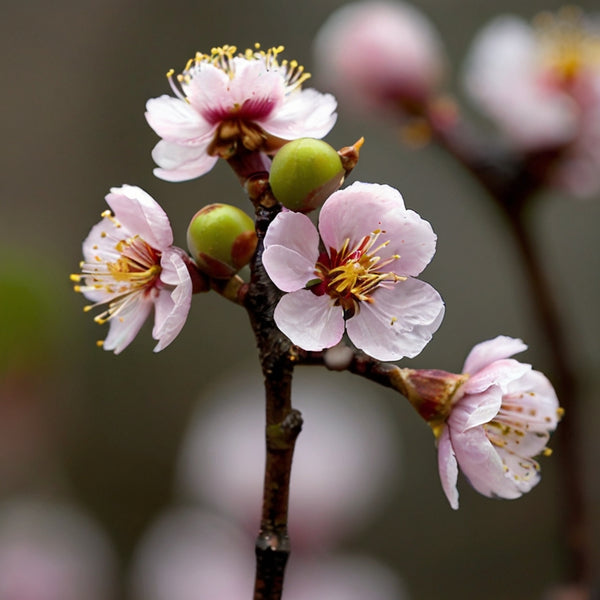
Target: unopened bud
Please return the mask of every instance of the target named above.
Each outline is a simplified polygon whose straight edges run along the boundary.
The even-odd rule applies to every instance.
[[[289,142],[278,151],[272,162],[269,181],[275,198],[284,206],[291,210],[301,212],[308,212],[317,208],[335,191],[341,186],[345,174],[341,159],[336,150],[324,141],[310,138],[301,138]]]
[[[211,277],[219,279],[229,278],[249,262],[256,248],[257,239],[253,220],[241,209],[225,204],[211,204],[198,211],[191,221],[187,233],[187,243],[191,254],[202,271]]]

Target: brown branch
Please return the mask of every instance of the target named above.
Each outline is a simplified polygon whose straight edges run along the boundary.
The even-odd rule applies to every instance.
[[[273,310],[281,295],[266,275],[261,260],[264,236],[269,225],[282,208],[271,195],[266,173],[257,173],[245,181],[245,187],[255,207],[258,242],[257,250],[251,264],[251,282],[244,290],[243,302],[249,316],[255,336],[265,383],[266,401],[266,459],[264,477],[262,513],[259,532],[255,543],[256,565],[254,600],[280,600],[282,594],[285,570],[290,550],[290,542],[287,529],[290,479],[295,442],[302,428],[302,416],[291,406],[291,388],[293,369],[295,362],[290,341],[279,332],[273,321]]]

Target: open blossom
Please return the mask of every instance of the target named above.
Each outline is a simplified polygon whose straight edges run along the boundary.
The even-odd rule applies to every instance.
[[[439,85],[444,69],[444,65],[441,42],[432,25],[420,11],[409,4],[401,2],[361,1],[342,6],[331,15],[320,30],[315,43],[315,59],[320,69],[319,77],[329,85],[343,101],[362,109],[389,107],[396,108],[422,103],[429,99]]]
[[[336,120],[336,99],[329,94],[322,94],[313,89],[301,89],[302,84],[310,75],[295,61],[279,60],[283,47],[263,51],[257,48],[238,54],[235,46],[225,46],[212,49],[210,54],[198,54],[188,62],[183,72],[175,78],[172,71],[167,74],[175,97],[165,95],[148,101],[146,116],[148,123],[162,139],[153,149],[153,158],[159,167],[154,172],[160,178],[171,181],[181,181],[198,177],[208,172],[220,157],[227,159],[242,150],[274,154],[286,141],[302,137],[321,138],[329,132]]]
[[[430,422],[438,439],[438,464],[442,487],[453,509],[458,509],[457,479],[459,467],[475,489],[485,496],[514,499],[531,490],[540,481],[540,466],[533,457],[539,454],[549,455],[550,451],[546,446],[551,431],[555,429],[562,413],[554,389],[547,378],[528,364],[524,364],[509,357],[528,348],[521,340],[503,336],[475,345],[466,359],[462,377],[441,371],[405,371],[409,389],[409,398],[423,417]],[[444,388],[444,380],[450,393],[436,394]],[[413,399],[410,390],[417,392]]]
[[[475,40],[466,63],[465,80],[467,90],[480,107],[494,120],[513,143],[526,153],[550,149],[561,149],[563,153],[552,176],[552,183],[578,195],[589,195],[600,189],[600,25],[584,17],[574,6],[560,10],[556,15],[542,13],[531,25],[517,17],[509,16],[498,17],[482,30]]]
[[[83,243],[84,260],[80,264],[81,273],[70,277],[77,282],[75,290],[84,294],[93,304],[85,307],[86,311],[102,306],[106,308],[93,319],[100,324],[110,323],[109,332],[102,345],[104,349],[120,353],[134,338],[154,308],[155,320],[152,336],[159,341],[154,350],[160,351],[173,341],[184,325],[190,306],[193,286],[185,253],[172,245],[173,236],[168,217],[154,199],[138,187],[126,185],[112,190],[105,198],[112,211],[105,211],[100,222],[93,227]]]
[[[286,293],[275,308],[274,318],[278,327],[293,343],[306,350],[320,350],[336,345],[346,332],[357,348],[380,360],[397,360],[403,357],[414,357],[423,349],[439,326],[444,315],[444,304],[438,293],[429,285],[416,279],[434,255],[436,238],[429,223],[414,212],[406,209],[400,193],[390,186],[357,182],[347,188],[336,192],[326,200],[320,214],[318,231],[306,215],[292,212],[281,212],[270,225],[264,240],[263,265],[274,284]]]

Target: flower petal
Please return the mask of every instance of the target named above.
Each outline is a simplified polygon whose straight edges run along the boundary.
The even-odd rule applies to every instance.
[[[464,364],[463,373],[474,374],[485,367],[497,360],[504,359],[527,349],[527,345],[521,340],[505,336],[499,336],[495,338],[475,345],[467,357]]]
[[[319,237],[316,229],[308,217],[302,214],[293,212],[283,212],[278,214],[269,226],[264,241],[264,251],[262,255],[262,261],[267,273],[275,285],[283,291],[290,292],[304,288],[308,281],[315,278],[315,265],[318,259],[319,247]]]
[[[379,242],[387,242],[385,246],[378,249],[377,255],[383,259],[396,257],[392,265],[393,271],[400,275],[417,276],[431,260],[435,252],[436,238],[430,224],[413,211],[405,209],[403,200],[399,192],[390,186],[356,182],[349,187],[332,194],[325,203],[322,209],[319,224],[319,229],[326,247],[340,248],[346,239],[350,239],[351,245],[355,245],[365,237],[377,230],[382,230]]]
[[[308,351],[317,351],[334,346],[341,340],[344,332],[344,321],[342,308],[334,305],[328,295],[318,296],[307,290],[300,290],[285,295],[281,299],[275,309],[274,320],[280,330],[296,345]]]
[[[504,392],[510,383],[519,379],[526,373],[531,370],[531,365],[517,361],[513,359],[503,359],[494,361],[487,366],[474,373],[467,381],[464,385],[464,392],[470,394],[475,394],[483,391],[491,386],[498,385]]]
[[[153,352],[158,352],[170,344],[180,332],[184,325],[188,315],[191,304],[192,290],[192,281],[186,264],[177,252],[169,252],[162,255],[161,264],[163,271],[160,276],[162,281],[168,280],[172,285],[175,279],[177,282],[173,290],[162,288],[155,300],[155,322],[152,334],[154,339],[159,340]]]
[[[103,349],[108,351],[113,350],[116,355],[122,352],[134,339],[149,315],[153,305],[152,297],[141,292],[130,296],[127,300],[127,304],[120,310],[119,315],[110,320],[109,332],[103,344]]]
[[[311,88],[296,91],[286,96],[285,101],[266,119],[257,122],[270,134],[285,139],[296,139],[300,137],[307,137],[322,138],[331,130],[335,123],[337,118],[336,110],[338,101],[330,94],[323,94]]]
[[[405,210],[402,197],[398,191],[388,185],[372,184],[360,182],[355,182],[350,186],[335,192],[327,199],[322,208],[319,219],[319,231],[326,247],[340,249],[348,238],[353,246],[376,230],[382,228],[382,219],[386,212],[396,210]]]
[[[169,220],[165,212],[155,200],[143,190],[137,186],[125,185],[119,188],[112,188],[110,193],[105,198],[114,213],[116,218],[131,234],[138,235],[151,246],[158,250],[163,250],[172,244],[173,236]]]
[[[380,287],[372,294],[372,302],[361,303],[359,313],[347,321],[346,327],[349,337],[356,346],[371,356],[379,360],[398,360],[404,357],[412,358],[421,352],[441,323],[444,312],[444,304],[438,292],[428,284],[415,279],[410,278],[389,288]]]
[[[148,123],[155,132],[163,139],[172,141],[181,140],[188,140],[204,137],[214,130],[213,126],[205,121],[192,107],[189,103],[179,98],[164,95],[160,97],[148,100],[146,107],[147,111],[145,116]]]
[[[492,420],[498,413],[502,404],[502,391],[500,387],[493,385],[481,393],[475,394],[466,394],[456,402],[452,409],[448,422],[455,431],[463,432],[474,427],[482,425]]]
[[[457,485],[458,473],[458,467],[456,457],[451,442],[448,428],[445,427],[438,440],[438,467],[441,484],[445,494],[452,508],[457,510],[459,506]]]
[[[176,143],[162,140],[157,143],[152,152],[152,157],[159,167],[153,171],[156,176],[167,181],[182,181],[201,176],[211,170],[219,157],[207,154],[207,149],[210,139],[206,139],[206,143],[193,145]]]
[[[463,432],[459,432],[450,427],[450,437],[460,468],[474,488],[480,493],[489,497],[496,497],[511,499],[519,497],[522,493],[513,481],[507,475],[507,471],[498,453],[487,437],[483,427],[476,427]]]

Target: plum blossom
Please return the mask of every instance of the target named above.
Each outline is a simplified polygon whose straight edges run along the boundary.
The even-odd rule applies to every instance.
[[[198,177],[210,171],[220,156],[228,160],[241,151],[274,153],[287,141],[302,137],[321,138],[329,132],[336,120],[336,100],[332,95],[320,93],[313,89],[301,89],[302,84],[311,76],[295,61],[280,60],[281,46],[263,52],[257,44],[254,50],[250,49],[238,54],[235,46],[225,46],[212,49],[210,54],[197,53],[195,57],[189,60],[183,72],[175,77],[173,71],[168,72],[168,78],[175,97],[166,95],[148,100],[146,116],[148,123],[161,138],[152,153],[158,168],[154,172],[157,177],[170,181],[182,181]]]
[[[106,199],[111,209],[102,213],[102,220],[93,227],[83,243],[84,260],[80,264],[81,273],[72,275],[71,279],[77,283],[75,289],[94,303],[85,307],[86,312],[102,305],[107,307],[93,319],[99,324],[110,323],[109,332],[104,342],[98,342],[106,350],[111,350],[118,355],[134,338],[154,307],[155,321],[152,336],[158,343],[153,351],[161,351],[174,340],[184,325],[191,303],[193,284],[188,267],[189,259],[181,249],[172,246],[173,236],[168,217],[152,197],[136,186],[125,185],[119,188],[112,188]]]
[[[378,360],[397,360],[403,357],[414,357],[423,349],[439,326],[444,315],[444,304],[438,293],[428,284],[416,279],[434,255],[436,238],[430,224],[413,211],[406,209],[401,194],[391,186],[357,182],[347,188],[336,192],[327,199],[320,213],[318,231],[307,216],[298,213],[285,212],[278,214],[267,230],[264,242],[263,264],[269,276],[278,288],[286,293],[275,307],[274,318],[279,329],[297,346],[310,351],[332,347],[340,341],[345,331],[356,347]]]
[[[543,13],[531,25],[515,16],[502,16],[495,19],[479,33],[474,42],[465,65],[465,84],[468,92],[484,112],[490,116],[517,148],[526,153],[548,150],[561,150],[561,156],[551,177],[551,183],[577,195],[591,195],[600,188],[600,27],[598,23],[586,18],[575,7],[567,7],[555,14]]]
[[[315,42],[315,60],[320,69],[319,77],[332,88],[342,101],[361,109],[410,107],[426,101],[439,85],[444,71],[442,44],[437,33],[425,15],[409,4],[401,2],[361,1],[342,6],[331,15],[320,30]]]
[[[443,398],[437,416],[447,412],[444,423],[431,422],[438,439],[438,465],[442,487],[453,509],[458,509],[457,479],[459,467],[475,489],[484,496],[514,499],[531,490],[540,481],[540,466],[533,457],[539,454],[549,455],[550,451],[546,446],[551,431],[555,429],[562,413],[554,390],[548,379],[541,373],[532,369],[531,365],[519,362],[509,357],[528,348],[521,340],[499,335],[494,339],[476,345],[469,354],[464,364],[462,380],[453,393]],[[449,378],[458,381],[458,376],[447,374]],[[439,376],[440,371],[429,374]]]

